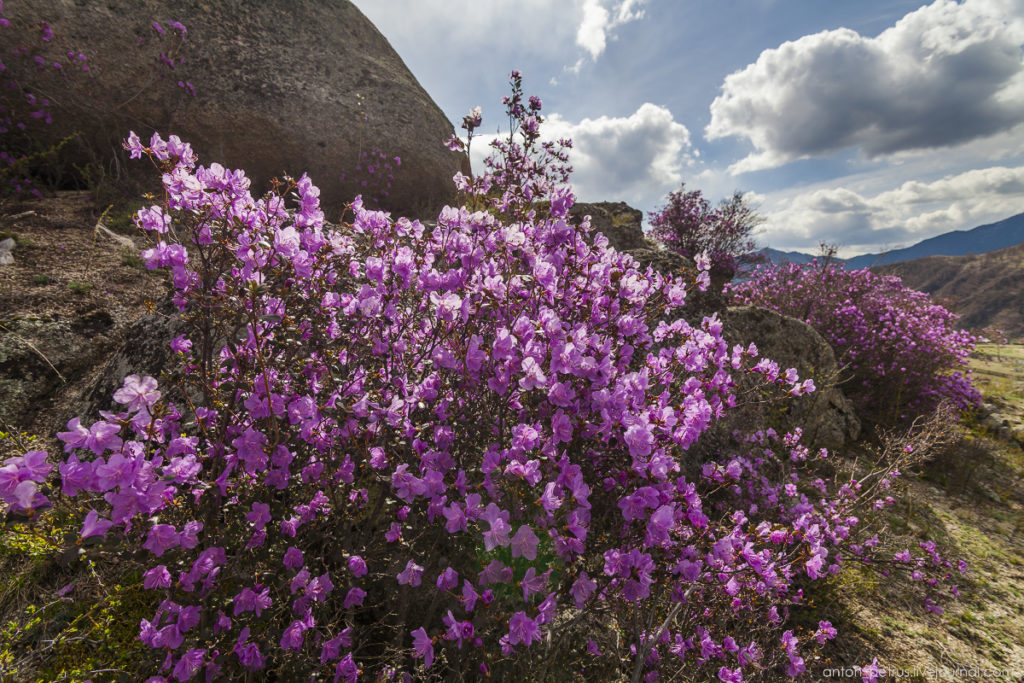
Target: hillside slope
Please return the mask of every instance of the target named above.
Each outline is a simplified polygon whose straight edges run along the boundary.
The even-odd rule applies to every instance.
[[[999,327],[1013,339],[1024,335],[1024,243],[978,255],[948,256],[933,256],[872,268],[875,272],[900,276],[907,286],[926,292],[943,301],[948,308],[961,316],[960,326],[967,328]]]

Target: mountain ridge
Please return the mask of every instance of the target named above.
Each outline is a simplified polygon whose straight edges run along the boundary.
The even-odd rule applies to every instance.
[[[979,255],[991,251],[1003,249],[1024,243],[1024,212],[993,223],[986,224],[967,230],[950,231],[918,242],[910,246],[881,253],[870,253],[842,260],[847,269],[856,269],[904,262],[931,256],[963,256],[971,254]],[[796,251],[782,251],[767,247],[756,252],[763,255],[771,262],[805,263],[813,259],[814,255]]]

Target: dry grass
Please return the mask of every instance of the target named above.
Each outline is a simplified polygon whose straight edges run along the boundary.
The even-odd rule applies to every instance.
[[[849,627],[838,643],[837,661],[848,665],[868,663],[876,656],[881,664],[904,675],[901,680],[922,681],[945,680],[936,671],[974,666],[980,671],[1009,671],[1012,680],[1024,680],[1024,452],[1017,443],[1002,439],[968,419],[958,427],[959,439],[909,476],[904,501],[895,511],[894,525],[912,543],[918,536],[944,540],[951,556],[963,557],[970,567],[960,586],[960,599],[945,605],[945,615],[932,615],[909,598],[911,585],[898,577],[879,582],[854,572],[844,572],[835,608]],[[983,347],[971,362],[986,402],[1004,406],[1021,406],[1021,384],[1024,379],[1024,346]]]

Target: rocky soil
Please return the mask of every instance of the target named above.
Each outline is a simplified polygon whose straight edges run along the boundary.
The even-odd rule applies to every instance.
[[[125,329],[145,311],[147,303],[162,295],[161,277],[145,271],[139,253],[143,243],[125,216],[106,216],[103,222],[126,231],[112,235],[96,228],[100,212],[86,192],[65,192],[53,198],[27,201],[4,207],[0,219],[0,238],[14,239],[13,264],[0,266],[0,429],[48,435],[75,411],[76,400],[101,370],[106,359],[120,347]]]

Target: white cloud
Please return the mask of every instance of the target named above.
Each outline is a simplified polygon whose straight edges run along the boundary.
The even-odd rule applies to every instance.
[[[972,228],[1024,211],[1024,167],[996,166],[966,171],[930,182],[908,181],[895,188],[873,194],[862,193],[845,187],[824,187],[786,199],[767,200],[765,213],[767,220],[759,239],[775,248],[813,250],[820,241],[841,245],[843,255],[877,251],[908,245],[947,231]]]
[[[583,7],[583,16],[576,37],[576,43],[587,51],[595,61],[606,48],[606,32],[609,27],[611,16],[608,10],[602,6],[599,0],[585,0]]]
[[[590,56],[591,60],[596,61],[605,50],[609,38],[614,38],[614,29],[623,24],[643,18],[644,14],[642,6],[647,0],[621,0],[610,2],[606,0],[583,0],[582,15],[576,36],[576,44],[584,49]],[[582,57],[570,70],[577,73],[582,66],[584,60]]]
[[[677,122],[666,107],[644,102],[632,115],[624,117],[602,117],[572,122],[557,114],[551,114],[540,129],[545,140],[572,139],[573,145],[569,158],[574,170],[571,181],[580,201],[625,201],[637,207],[652,206],[682,182],[684,169],[693,161],[689,129]],[[490,150],[488,143],[491,137],[474,138],[471,150],[473,169],[479,173]]]
[[[737,136],[749,139],[756,150],[729,169],[736,173],[776,167],[796,159],[827,155],[855,147],[871,158],[902,152],[950,147],[1004,133],[1024,122],[1024,64],[1020,55],[1024,39],[1024,0],[940,0],[909,14],[874,39],[844,28],[812,34],[763,52],[754,63],[726,77],[719,95],[711,105],[711,120],[704,132],[709,139]]]
[[[428,53],[432,50],[449,55],[455,53],[489,56],[493,52],[530,53],[556,62],[575,58],[574,49],[581,48],[585,54],[572,66],[565,67],[566,71],[578,72],[587,59],[595,62],[604,52],[608,43],[616,38],[616,28],[645,16],[643,5],[649,0],[574,0],[563,2],[544,0],[433,0],[353,0],[393,44],[410,45],[409,54]],[[441,40],[423,41],[425,36],[439,36]],[[516,65],[505,65],[509,69]]]
[[[459,77],[471,81],[478,78],[484,64],[500,63],[499,73],[522,67],[526,58],[561,64],[575,56],[577,49],[574,42],[583,0],[568,2],[551,2],[547,0],[377,0],[353,0],[356,4],[398,51],[415,72],[422,67],[425,73],[433,73],[435,62],[446,65],[434,75],[440,85],[447,79]]]

